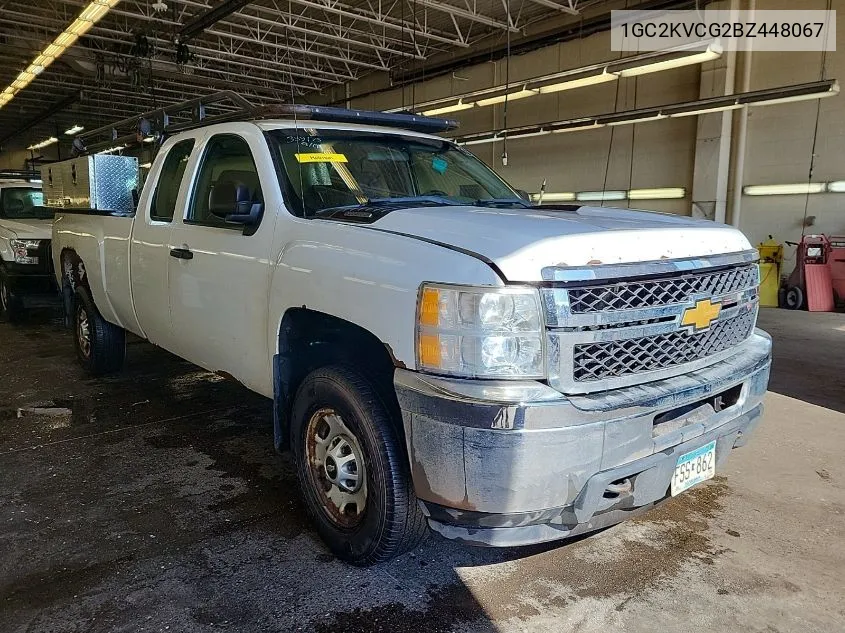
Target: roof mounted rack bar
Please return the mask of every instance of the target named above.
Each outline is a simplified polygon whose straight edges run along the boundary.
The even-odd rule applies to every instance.
[[[223,91],[140,114],[78,135],[86,149],[77,151],[87,154],[105,151],[115,151],[144,143],[161,143],[166,135],[223,122],[264,120],[276,118],[288,118],[298,120],[335,122],[392,127],[421,132],[435,133],[457,129],[457,121],[419,115],[409,112],[393,113],[347,109],[336,107],[287,104],[255,106],[233,91]]]
[[[298,105],[280,105],[263,108],[257,108],[254,119],[291,118],[306,120],[360,124],[392,127],[421,132],[435,133],[457,129],[459,125],[457,121],[453,120],[419,115],[409,112],[391,113],[376,111],[368,111],[326,106]]]
[[[142,113],[138,115],[82,133],[77,136],[86,146],[85,153],[95,153],[109,148],[162,140],[164,134],[175,130],[178,125],[184,125],[184,129],[216,123],[220,116],[207,116],[207,106],[214,106],[235,115],[251,111],[255,108],[249,101],[233,91],[223,91],[189,100]]]

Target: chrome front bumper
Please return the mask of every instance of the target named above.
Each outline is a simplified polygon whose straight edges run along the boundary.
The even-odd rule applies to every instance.
[[[771,339],[758,329],[753,336],[737,347],[729,358],[686,374],[637,386],[579,396],[567,396],[539,382],[483,381],[439,378],[397,369],[394,381],[402,412],[415,491],[432,528],[447,537],[478,545],[509,546],[560,539],[612,525],[666,498],[677,456],[717,439],[717,470],[734,447],[744,444],[760,417],[770,369]]]

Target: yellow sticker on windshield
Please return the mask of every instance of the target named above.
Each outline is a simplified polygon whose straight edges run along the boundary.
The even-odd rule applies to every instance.
[[[344,154],[334,153],[296,153],[295,156],[299,163],[316,163],[320,162],[337,163],[347,163],[348,161]]]

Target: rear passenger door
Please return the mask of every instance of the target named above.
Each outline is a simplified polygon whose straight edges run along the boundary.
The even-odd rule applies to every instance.
[[[143,332],[151,342],[166,348],[171,346],[171,319],[168,282],[169,245],[174,216],[179,220],[185,205],[185,197],[189,189],[184,177],[198,139],[191,136],[162,149],[164,159],[158,161],[147,178],[156,184],[152,189],[145,187],[139,203],[132,234],[130,249],[133,300],[136,316]]]
[[[269,188],[278,189],[270,156],[263,136],[256,126],[248,124],[226,126],[241,133],[210,134],[203,143],[183,218],[175,224],[170,239],[170,256],[168,260],[170,298],[175,352],[207,369],[225,371],[256,391],[265,393],[271,383],[270,360],[272,352],[267,346],[268,316],[268,299],[271,265],[269,257],[276,218],[275,208],[265,208],[258,224],[247,226],[228,223],[225,215],[235,213],[238,201],[244,205],[266,205],[264,193]]]

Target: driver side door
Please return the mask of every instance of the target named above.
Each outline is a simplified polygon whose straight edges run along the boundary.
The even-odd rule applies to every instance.
[[[239,133],[214,134],[205,139],[183,217],[174,224],[170,238],[168,264],[169,289],[174,339],[173,351],[204,368],[229,374],[256,391],[264,392],[269,379],[270,353],[267,345],[268,299],[271,272],[270,253],[276,216],[272,209],[266,210],[256,224],[234,224],[231,215],[248,206],[264,204],[264,191],[275,184],[260,174],[255,157],[267,152],[265,141],[254,125]]]

